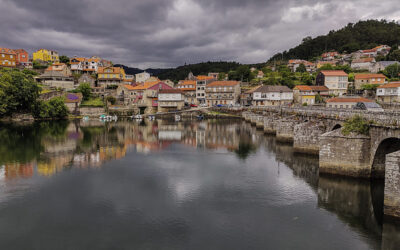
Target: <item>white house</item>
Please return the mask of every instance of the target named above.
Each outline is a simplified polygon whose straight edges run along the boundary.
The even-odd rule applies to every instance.
[[[135,75],[135,81],[139,83],[143,83],[151,77],[150,74],[144,71],[144,72],[136,74]]]
[[[351,68],[357,70],[367,70],[369,71],[371,69],[375,62],[375,59],[370,57],[371,58],[365,58],[357,59],[353,60],[351,64]]]
[[[377,91],[376,96],[378,101],[384,103],[389,103],[400,102],[400,82],[393,82],[377,87]]]
[[[253,92],[253,100],[252,102],[253,106],[278,106],[285,105],[289,104],[293,102],[293,91],[287,87],[285,86],[261,86]]]
[[[175,89],[161,89],[158,94],[158,111],[162,112],[172,110],[179,110],[183,108],[184,104],[184,98],[181,90]]]
[[[348,81],[348,74],[341,70],[323,70],[317,75],[316,80],[316,85],[321,86],[326,86],[329,90],[329,94],[342,95],[347,93]]]

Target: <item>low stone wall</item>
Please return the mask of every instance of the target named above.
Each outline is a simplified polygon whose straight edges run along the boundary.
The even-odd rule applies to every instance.
[[[371,167],[369,159],[370,145],[370,137],[361,135],[353,135],[345,136],[341,134],[341,129],[338,129],[331,132],[326,133],[320,136],[320,148],[319,155],[320,167],[319,169],[320,173],[324,173],[354,177],[369,178],[371,174]]]
[[[320,147],[319,144],[320,136],[326,132],[327,130],[326,126],[322,123],[312,122],[307,122],[305,123],[301,123],[294,126],[294,144],[293,144],[295,152],[313,154],[318,155]]]
[[[399,151],[386,155],[385,174],[385,179],[384,200],[384,214],[386,215],[400,218],[400,151]]]
[[[268,117],[264,117],[264,133],[269,134],[276,134],[276,129],[275,127],[276,119],[272,116]]]
[[[277,141],[284,142],[293,142],[294,136],[294,126],[296,123],[296,121],[290,120],[284,120],[280,119],[282,120],[276,120],[275,123],[276,133],[276,137]]]
[[[101,115],[106,113],[105,109],[102,107],[79,107],[80,115],[85,116],[93,117],[97,117]]]

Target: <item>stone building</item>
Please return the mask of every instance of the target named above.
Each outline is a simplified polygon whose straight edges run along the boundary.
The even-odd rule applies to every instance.
[[[355,83],[355,89],[357,90],[361,90],[364,85],[369,84],[376,84],[381,85],[385,84],[386,77],[382,74],[355,74],[354,81],[355,79],[354,85]]]
[[[326,107],[330,108],[345,109],[352,109],[356,104],[360,102],[368,103],[372,103],[375,101],[361,97],[336,97],[334,98],[328,99],[326,103]]]
[[[233,105],[239,102],[239,99],[241,91],[240,86],[240,82],[238,81],[215,81],[207,85],[206,90],[206,102],[209,107],[215,105]]]
[[[196,91],[196,80],[181,80],[176,87],[178,89],[182,91],[183,91],[184,99],[185,103],[190,104],[197,104]]]

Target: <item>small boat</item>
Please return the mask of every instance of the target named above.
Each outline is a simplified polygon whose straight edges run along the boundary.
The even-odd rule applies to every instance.
[[[151,115],[147,118],[151,121],[155,120],[155,116],[153,115]]]
[[[198,115],[197,118],[199,120],[203,120],[204,118],[205,117],[201,114],[202,115]]]
[[[180,115],[175,115],[175,121],[180,121],[181,119]]]
[[[106,120],[107,118],[107,116],[103,114],[104,115],[100,115],[99,119],[102,120]]]
[[[84,121],[88,121],[89,119],[89,117],[88,116],[85,116],[81,119]]]
[[[132,119],[137,120],[142,120],[143,119],[142,115],[138,114],[139,115],[134,115],[133,114]]]

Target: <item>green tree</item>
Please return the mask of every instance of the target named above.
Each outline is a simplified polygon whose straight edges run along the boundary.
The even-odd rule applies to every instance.
[[[89,83],[81,83],[77,89],[78,92],[82,93],[83,97],[83,100],[86,101],[90,99],[91,97],[91,88]]]
[[[223,72],[222,72],[218,74],[218,80],[225,80],[226,76],[227,75]]]
[[[392,51],[387,55],[386,59],[389,61],[400,61],[400,50],[398,49]]]
[[[303,63],[301,64],[297,67],[296,72],[300,72],[303,73],[307,71],[305,66]]]
[[[59,59],[61,63],[70,64],[70,58],[69,57],[65,55],[61,55],[59,58]]]
[[[107,96],[106,101],[112,104],[113,105],[115,105],[116,101],[116,98],[112,96]]]
[[[63,119],[67,117],[68,113],[68,109],[65,104],[64,99],[63,97],[55,97],[48,101],[46,101],[40,100],[35,103],[33,110],[33,115],[35,118],[44,119]]]
[[[400,65],[396,63],[391,65],[390,65],[386,67],[384,71],[383,70],[384,75],[390,78],[397,78],[399,76],[400,70]]]

